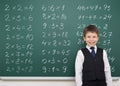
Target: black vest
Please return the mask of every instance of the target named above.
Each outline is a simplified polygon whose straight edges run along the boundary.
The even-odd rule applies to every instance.
[[[103,49],[99,48],[97,48],[97,52],[95,57],[92,57],[92,55],[87,48],[82,48],[84,49],[81,49],[83,53],[84,57],[84,60],[82,74],[83,74],[82,77],[83,80],[97,80],[95,79],[101,80],[105,80],[104,64],[103,59]]]

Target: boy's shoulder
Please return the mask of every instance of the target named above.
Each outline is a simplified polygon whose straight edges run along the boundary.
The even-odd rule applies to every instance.
[[[88,49],[85,47],[83,48],[79,49],[82,51]]]
[[[97,47],[97,49],[103,50],[103,48]]]

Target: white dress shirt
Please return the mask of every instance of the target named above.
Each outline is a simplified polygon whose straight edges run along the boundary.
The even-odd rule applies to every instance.
[[[76,57],[75,66],[75,76],[76,86],[82,86],[82,73],[84,58],[84,56],[81,50],[79,50]],[[104,69],[106,80],[107,86],[112,86],[112,80],[110,66],[107,56],[107,54],[105,50],[103,50],[103,58],[105,69]],[[86,47],[91,53],[91,50],[89,46],[86,46]],[[95,50],[95,54],[97,51],[97,46],[94,46]]]

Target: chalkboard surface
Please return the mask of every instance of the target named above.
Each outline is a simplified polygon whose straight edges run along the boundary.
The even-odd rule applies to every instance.
[[[100,31],[100,38],[98,46],[103,48],[107,51],[109,60],[111,65],[112,72],[112,76],[120,76],[120,52],[119,48],[120,42],[119,38],[120,36],[119,22],[120,18],[120,9],[119,0],[0,0],[0,76],[30,76],[45,77],[43,76],[52,77],[74,77],[75,73],[74,69],[74,65],[77,52],[79,49],[85,46],[85,44],[82,38],[83,34],[82,32],[84,27],[90,24],[96,24]]]

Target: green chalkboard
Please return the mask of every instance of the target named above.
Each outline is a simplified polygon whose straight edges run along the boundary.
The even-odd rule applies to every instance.
[[[120,13],[120,9],[119,0],[0,0],[0,76],[26,76],[49,77],[74,77],[75,73],[74,67],[77,51],[81,48],[86,46],[82,38],[83,34],[82,32],[85,26],[92,24],[96,25],[99,29],[100,33],[100,39],[98,43],[98,46],[103,48],[107,51],[109,60],[111,66],[112,76],[120,76],[120,53],[119,49],[120,39],[119,41],[120,33],[119,25]]]

